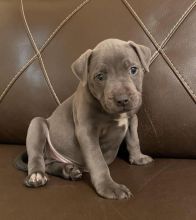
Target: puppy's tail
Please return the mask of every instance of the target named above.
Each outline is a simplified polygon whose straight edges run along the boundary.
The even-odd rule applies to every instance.
[[[18,169],[22,171],[23,171],[27,172],[28,170],[28,165],[27,167],[28,162],[28,158],[27,151],[24,152],[18,155],[14,161],[14,166]]]

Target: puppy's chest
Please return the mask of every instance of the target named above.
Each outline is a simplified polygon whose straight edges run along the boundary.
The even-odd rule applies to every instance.
[[[112,120],[111,122],[107,123],[106,122],[102,128],[101,128],[100,132],[100,136],[101,140],[102,138],[110,140],[110,139],[113,140],[125,138],[121,136],[123,136],[125,135],[128,128],[129,122],[127,117],[120,117],[120,118]]]
[[[128,122],[129,124],[128,119],[127,117],[121,117],[123,118],[115,119],[115,120],[117,123],[117,127],[122,129],[126,131],[128,128]]]
[[[120,145],[122,142],[126,134],[128,127],[128,119],[126,118],[115,120],[107,124],[101,129],[99,139],[100,146],[104,157],[107,164],[110,164],[115,158],[118,152]]]

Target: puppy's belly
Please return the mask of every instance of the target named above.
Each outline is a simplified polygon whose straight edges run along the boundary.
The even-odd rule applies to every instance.
[[[69,163],[71,162],[76,164],[81,167],[84,167],[85,165],[81,151],[79,145],[75,136],[72,136],[71,132],[68,132],[68,135],[64,135],[64,137],[59,139],[55,137],[55,134],[58,134],[56,133],[54,133],[50,135],[50,143],[48,140],[47,149],[47,157],[48,161],[52,161],[54,160],[65,163]]]

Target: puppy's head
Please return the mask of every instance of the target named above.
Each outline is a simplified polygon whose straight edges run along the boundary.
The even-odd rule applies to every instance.
[[[144,70],[149,71],[149,65],[151,54],[150,49],[144,46],[135,43],[131,41],[126,42],[121,40],[113,39],[109,39],[103,41],[96,46],[93,50],[88,50],[77,59],[72,65],[72,69],[75,74],[80,80],[83,86],[88,86],[90,91],[95,98],[99,101],[105,111],[109,113],[120,113],[127,112],[132,110],[136,110],[140,107],[142,100],[141,94],[142,90],[142,85],[144,73]]]

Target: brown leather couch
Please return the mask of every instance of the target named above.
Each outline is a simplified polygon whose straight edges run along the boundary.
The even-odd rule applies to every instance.
[[[196,155],[196,34],[196,0],[171,0],[167,1],[159,0],[59,0],[23,0],[24,11],[23,15],[20,0],[0,0],[0,129],[0,220],[63,219],[82,219],[151,220],[196,220],[196,214]],[[152,56],[150,72],[146,74],[144,84],[143,105],[139,115],[139,133],[143,152],[157,158],[152,164],[142,167],[129,165],[126,159],[127,153],[122,148],[121,155],[111,166],[111,173],[115,180],[128,186],[136,197],[126,201],[115,201],[102,199],[95,193],[90,183],[89,176],[85,175],[82,181],[74,182],[66,181],[52,176],[47,186],[39,189],[28,189],[22,183],[26,174],[15,169],[13,162],[16,156],[25,149],[25,138],[28,125],[31,119],[36,116],[48,117],[57,105],[73,93],[78,83],[70,68],[71,63],[83,52],[89,48],[93,48],[97,43],[106,38],[117,38],[125,40],[131,40],[150,47],[152,51]],[[47,73],[47,76],[40,64],[40,58],[36,52],[24,22],[25,16],[34,40],[41,53]]]

